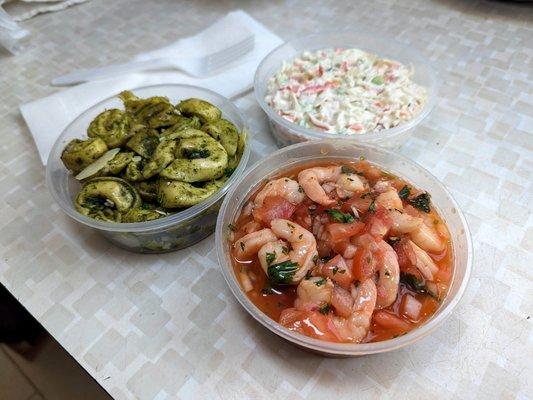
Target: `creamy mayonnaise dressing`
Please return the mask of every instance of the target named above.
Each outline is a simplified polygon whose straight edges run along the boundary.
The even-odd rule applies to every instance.
[[[269,80],[267,94],[264,100],[282,117],[305,128],[319,129],[332,134],[354,135],[392,128],[415,117],[423,109],[427,96],[426,89],[411,81],[414,71],[401,63],[376,56],[358,49],[325,49],[313,52],[306,51],[299,57],[288,63],[284,62],[281,69]]]

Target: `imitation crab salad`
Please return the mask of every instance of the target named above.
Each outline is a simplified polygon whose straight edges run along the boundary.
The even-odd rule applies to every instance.
[[[373,54],[357,49],[324,49],[312,52],[307,51],[290,62],[284,62],[280,70],[269,80],[265,100],[282,118],[306,128],[319,129],[331,134],[352,135],[379,131],[395,127],[412,119],[420,113],[426,102],[427,96],[426,89],[412,81],[413,69],[394,61],[381,58]]]
[[[250,300],[264,313],[288,329],[324,341],[343,343],[373,342],[391,339],[407,333],[426,321],[436,312],[447,293],[453,274],[452,246],[447,226],[434,208],[428,193],[364,160],[351,162],[322,162],[292,169],[265,182],[247,201],[233,224],[229,226],[233,269],[242,289]]]

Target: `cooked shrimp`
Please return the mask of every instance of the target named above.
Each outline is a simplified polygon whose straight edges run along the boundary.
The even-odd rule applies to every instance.
[[[438,268],[435,263],[429,255],[422,249],[410,240],[406,240],[402,239],[400,243],[404,250],[407,257],[412,265],[418,269],[425,279],[432,281],[434,280],[434,275],[438,272]]]
[[[346,318],[349,317],[352,311],[354,300],[348,290],[339,286],[335,285],[333,291],[331,298],[331,305],[333,306],[336,315]]]
[[[445,246],[444,242],[433,228],[428,226],[425,222],[418,229],[409,233],[409,236],[414,243],[422,249],[429,252],[438,253],[444,250]]]
[[[234,246],[236,250],[236,254],[239,259],[245,259],[250,256],[256,254],[262,246],[269,242],[275,241],[278,239],[271,229],[266,228],[261,230],[247,234],[235,242]]]
[[[395,301],[398,293],[400,273],[397,254],[391,246],[386,242],[381,240],[377,243],[378,249],[376,254],[377,256],[377,267],[376,269],[379,274],[377,285],[377,302],[376,306],[378,309],[387,307]]]
[[[305,229],[301,226],[291,221],[283,219],[274,219],[271,223],[271,230],[276,236],[289,242],[292,248],[288,255],[290,260],[300,266],[292,278],[293,283],[299,282],[306,274],[314,264],[315,259],[318,255],[316,241],[312,233]]]
[[[261,207],[265,198],[269,196],[279,196],[284,198],[288,201],[295,205],[301,203],[305,199],[305,195],[302,191],[299,185],[295,180],[288,178],[281,178],[279,179],[269,181],[255,197],[254,204],[257,207]]]
[[[351,197],[356,193],[361,192],[365,190],[365,185],[361,179],[357,174],[349,173],[341,173],[339,177],[336,182],[337,192],[338,196],[343,199]]]
[[[405,234],[419,229],[423,223],[422,218],[414,217],[406,213],[403,213],[397,210],[389,210],[389,216],[392,221],[392,226],[391,231],[395,234]]]
[[[330,206],[334,204],[335,200],[330,198],[326,191],[331,192],[335,187],[340,198],[352,197],[354,193],[365,190],[364,182],[355,174],[342,172],[342,167],[338,166],[330,166],[328,167],[317,167],[305,169],[298,174],[298,181],[304,190],[306,195],[312,200],[324,206]],[[325,189],[321,184],[327,184]]]
[[[341,166],[329,166],[327,167],[315,167],[302,170],[298,175],[298,181],[307,196],[312,200],[324,206],[329,206],[334,204],[335,200],[328,197],[321,185],[326,182],[335,182],[340,177],[341,171]]]
[[[376,303],[377,294],[376,287],[372,279],[367,279],[361,283],[358,287],[352,286],[351,293],[353,300],[353,304],[351,308],[351,313],[346,317],[338,315],[332,316],[334,332],[340,341],[359,343],[364,339],[370,327],[371,319]],[[341,313],[346,315],[345,311]]]
[[[376,203],[381,205],[389,210],[394,209],[402,211],[403,207],[402,201],[400,198],[396,190],[392,186],[385,191],[378,195],[375,201]]]
[[[302,280],[297,287],[297,297],[294,303],[296,309],[304,311],[311,311],[316,310],[325,305],[330,304],[334,285],[330,279],[321,277],[310,277],[312,278]]]
[[[258,252],[258,258],[263,269],[268,276],[268,266],[274,264],[279,263],[284,261],[289,260],[287,243],[282,240],[276,240],[278,241],[269,242],[263,245]]]

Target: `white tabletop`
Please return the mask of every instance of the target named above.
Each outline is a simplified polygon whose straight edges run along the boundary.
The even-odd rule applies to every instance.
[[[533,138],[533,8],[499,2],[444,0],[321,1],[187,2],[129,0],[95,0],[58,13],[40,16],[24,24],[32,31],[31,49],[15,58],[0,54],[0,250],[0,280],[87,371],[115,398],[265,398],[294,399],[355,398],[520,398],[533,398],[533,355],[531,339],[533,240],[532,206]],[[472,232],[475,251],[473,276],[464,299],[451,318],[430,336],[405,349],[386,354],[353,359],[327,359],[298,350],[258,325],[239,305],[228,290],[217,265],[213,236],[188,249],[164,255],[136,255],[113,247],[94,232],[68,219],[51,200],[44,185],[44,171],[29,133],[18,111],[18,105],[56,91],[47,84],[55,76],[79,68],[125,60],[135,54],[197,31],[231,10],[241,7],[285,39],[322,29],[370,27],[420,50],[433,64],[442,83],[437,107],[400,151],[429,169],[450,189],[465,213]],[[263,115],[250,94],[237,102],[248,118],[254,134],[252,161],[275,148]]]

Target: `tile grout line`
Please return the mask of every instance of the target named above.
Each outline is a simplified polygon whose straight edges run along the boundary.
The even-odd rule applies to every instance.
[[[38,394],[44,400],[46,400],[44,396],[34,383],[19,366],[9,353],[3,347],[8,345],[4,343],[0,344],[0,349],[20,373],[28,382],[33,388],[35,392],[31,394],[26,400],[28,400],[32,398],[35,394]]]

